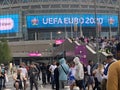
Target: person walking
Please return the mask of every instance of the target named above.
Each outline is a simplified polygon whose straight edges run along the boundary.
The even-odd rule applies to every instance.
[[[99,64],[97,69],[96,69],[92,72],[94,76],[95,84],[93,90],[97,90],[95,89],[100,90],[101,90],[101,84],[103,76],[103,73],[104,69],[103,64]]]
[[[106,63],[107,63],[104,69],[102,82],[101,85],[101,90],[107,90],[106,87],[107,87],[107,83],[108,73],[109,66],[114,62],[115,62],[115,60],[112,54],[111,54],[107,56],[106,59]]]
[[[1,73],[3,77],[2,76],[3,81],[2,79],[3,83],[3,88],[6,88],[6,84],[5,86],[6,82],[5,74],[7,74],[5,68],[4,64],[1,64]]]
[[[65,85],[66,82],[67,84],[67,76],[69,71],[69,67],[66,63],[66,62],[65,58],[61,58],[59,61],[60,64],[58,69],[59,71],[59,80],[60,90],[63,89],[64,89]]]
[[[28,86],[27,82],[28,78],[28,74],[25,63],[23,61],[20,66],[21,72],[23,74],[26,79],[24,81],[23,79],[24,86],[24,90],[26,90],[26,89]]]
[[[0,90],[4,89],[3,88],[3,79],[4,75],[2,73],[0,68]]]
[[[58,72],[59,63],[56,63],[57,66],[54,71],[54,77],[56,88],[56,90],[59,90],[59,70]]]
[[[37,68],[39,72],[38,73],[38,77],[37,75],[38,80],[41,80],[40,74],[41,70],[40,64],[39,63],[35,63],[36,67]]]
[[[51,73],[51,79],[52,89],[54,89],[55,82],[54,77],[54,71],[57,66],[56,65],[56,60],[55,62],[54,60],[52,65],[50,65],[49,70]]]
[[[75,70],[76,72],[75,64],[76,63],[72,62],[69,64],[69,68],[68,79],[68,85],[70,86],[70,90],[74,90],[73,89],[75,85]]]
[[[42,83],[45,87],[46,83],[46,74],[47,68],[45,63],[43,63],[41,68],[42,76]]]
[[[34,64],[33,62],[30,66],[29,72],[30,76],[29,74],[30,80],[30,90],[33,90],[33,83],[36,89],[37,90],[38,90],[38,81],[36,80],[38,80],[37,76],[38,76],[39,71]]]
[[[78,86],[80,90],[87,90],[85,89],[84,76],[84,69],[82,63],[80,61],[79,57],[75,57],[73,60],[75,64],[75,68],[76,68],[75,74],[76,86]]]
[[[23,89],[23,80],[25,80],[27,78],[23,76],[25,75],[22,74],[20,67],[19,69],[17,69],[16,73],[13,74],[13,78],[15,82],[14,83],[14,87],[17,89],[15,90]]]
[[[120,90],[120,61],[119,61],[112,63],[109,68],[108,73],[107,86],[107,90]]]
[[[92,73],[94,66],[94,62],[91,60],[88,61],[87,72],[88,75],[87,80],[86,87],[88,87],[88,90],[90,90],[91,87],[93,90],[94,85],[93,87],[94,83],[94,77]]]
[[[48,63],[47,68],[47,72],[46,70],[47,76],[47,83],[50,83],[51,81],[51,72],[49,71],[50,65],[50,63]]]

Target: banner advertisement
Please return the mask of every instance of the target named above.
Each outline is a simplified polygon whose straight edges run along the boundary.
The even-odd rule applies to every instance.
[[[28,15],[27,18],[27,28],[42,28],[57,27],[68,27],[75,26],[75,25],[79,27],[81,26],[84,27],[95,27],[95,25],[99,23],[101,26],[102,27],[109,27],[110,23],[111,25],[110,21],[112,21],[112,25],[110,26],[114,27],[118,27],[118,15],[114,14],[98,14],[96,15],[96,19],[95,21],[95,15],[93,14],[51,14],[47,15]],[[96,20],[97,22],[95,22]]]
[[[9,33],[14,33],[19,32],[19,15],[17,14],[12,14],[8,15],[0,15],[0,34]]]

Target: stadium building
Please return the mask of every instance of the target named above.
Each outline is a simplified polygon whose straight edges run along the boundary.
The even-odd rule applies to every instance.
[[[0,37],[3,38],[3,37],[8,39],[9,40],[9,44],[13,54],[14,59],[20,61],[31,59],[32,55],[37,52],[36,57],[37,58],[32,58],[33,60],[36,59],[36,60],[41,59],[39,56],[45,59],[50,59],[53,57],[52,53],[54,49],[53,45],[55,42],[55,40],[63,40],[68,37],[68,38],[72,37],[71,38],[83,36],[87,37],[94,36],[94,37],[99,36],[103,36],[110,37],[115,36],[119,34],[120,27],[119,23],[120,11],[120,1],[118,0],[0,0]]]

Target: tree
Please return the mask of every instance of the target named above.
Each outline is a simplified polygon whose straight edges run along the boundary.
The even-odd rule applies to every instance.
[[[9,63],[12,59],[12,56],[11,51],[9,47],[8,43],[6,39],[1,39],[0,42],[0,63],[4,63],[5,64]]]

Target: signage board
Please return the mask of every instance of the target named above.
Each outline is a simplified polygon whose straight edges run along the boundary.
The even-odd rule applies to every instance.
[[[27,18],[27,28],[48,28],[63,27],[69,27],[77,25],[75,26],[80,27],[78,26],[87,27],[95,27],[96,23],[98,23],[102,26],[100,27],[109,27],[110,25],[110,21],[112,21],[112,25],[110,26],[114,27],[118,27],[118,15],[114,14],[98,14],[96,15],[96,19],[95,21],[95,15],[93,14],[50,14],[48,15],[28,15]],[[95,22],[96,20],[97,22]]]
[[[19,32],[19,15],[17,14],[12,14],[8,15],[0,15],[0,34],[7,33],[15,33]]]

